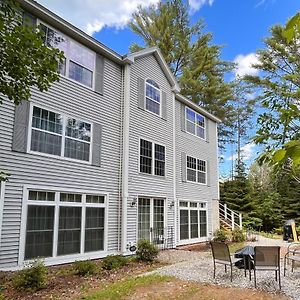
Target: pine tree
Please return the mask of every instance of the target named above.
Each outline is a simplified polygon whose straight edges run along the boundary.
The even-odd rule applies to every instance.
[[[220,55],[221,46],[212,45],[212,34],[203,32],[203,21],[196,22],[195,24],[191,24],[188,4],[184,4],[182,0],[169,0],[165,2],[161,2],[156,6],[153,5],[148,8],[140,8],[137,12],[133,14],[133,20],[129,25],[133,31],[143,39],[143,45],[132,44],[131,49],[132,53],[145,47],[158,46],[171,70],[178,80],[182,88],[181,93],[185,96],[203,107],[224,121],[219,130],[219,139],[222,144],[230,137],[234,112],[233,104],[228,100],[233,99],[233,85],[224,81],[224,73],[232,70],[234,66],[232,63],[221,60]]]
[[[251,196],[251,190],[249,182],[247,175],[245,171],[245,165],[241,160],[237,162],[235,170],[235,175],[233,180],[229,180],[224,182],[221,186],[220,191],[220,201],[227,204],[229,208],[233,210],[238,211],[244,214],[244,218],[252,209]]]

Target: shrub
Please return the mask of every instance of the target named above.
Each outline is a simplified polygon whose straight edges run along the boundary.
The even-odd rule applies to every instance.
[[[232,242],[243,242],[247,239],[246,238],[243,232],[240,228],[237,228],[233,230],[232,233]]]
[[[228,237],[227,232],[223,229],[219,229],[215,231],[214,234],[213,240],[215,241],[224,242],[228,241]]]
[[[281,235],[283,234],[283,228],[281,227],[277,228],[276,228],[273,230],[274,234]]]
[[[136,254],[138,259],[142,261],[146,261],[151,262],[157,257],[159,252],[158,248],[154,245],[149,242],[151,241],[145,240],[141,240],[138,242]]]
[[[103,259],[102,264],[102,268],[108,270],[116,269],[121,267],[127,264],[127,259],[124,257],[120,255],[110,255],[112,256],[107,256],[107,257]]]
[[[15,273],[15,274],[12,279],[13,286],[17,289],[22,289],[30,291],[36,291],[46,287],[47,283],[47,275],[48,271],[43,262],[43,261],[39,260],[35,260],[29,265],[24,269]]]
[[[92,275],[96,273],[97,269],[96,265],[93,261],[89,260],[84,260],[86,261],[75,261],[73,265],[74,271],[75,274],[81,276]]]

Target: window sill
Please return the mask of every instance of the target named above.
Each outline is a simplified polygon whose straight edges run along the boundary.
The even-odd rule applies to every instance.
[[[77,84],[82,87],[85,88],[90,91],[94,92],[98,94],[103,95],[103,92],[102,94],[98,92],[96,92],[93,88],[83,84],[80,82],[68,77],[64,75],[60,74],[60,77],[65,79],[73,83]]]
[[[205,183],[201,183],[192,181],[186,180],[187,183],[190,183],[199,185],[204,186],[208,186],[207,183],[203,184]]]
[[[168,121],[165,119],[161,117],[163,116],[159,115],[158,115],[154,113],[149,110],[148,110],[145,108],[138,107],[139,109],[156,117],[164,121]]]
[[[161,176],[147,173],[139,172],[138,173],[139,175],[148,177],[152,178],[156,178],[160,179],[158,178],[166,180],[168,178],[165,176]]]
[[[36,155],[45,157],[49,158],[56,159],[60,160],[73,162],[88,165],[92,165],[91,163],[91,159],[90,161],[86,161],[74,159],[66,157],[58,156],[45,153],[44,153],[33,151],[29,150],[31,151],[27,151],[27,154]]]
[[[188,130],[183,131],[191,136],[195,137],[196,138],[206,142],[209,143],[209,142],[206,138],[206,137],[203,138],[196,135],[187,131]]]

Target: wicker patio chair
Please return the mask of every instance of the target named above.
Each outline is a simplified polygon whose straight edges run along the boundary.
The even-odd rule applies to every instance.
[[[230,273],[231,283],[232,281],[232,268],[236,261],[240,260],[241,259],[237,259],[230,255],[228,245],[222,242],[216,242],[212,241],[210,242],[213,256],[214,267],[214,271],[213,276],[215,279],[216,271],[216,264],[221,264],[225,266],[225,273],[227,273],[227,266],[230,266]]]
[[[278,246],[257,246],[253,248],[255,253],[254,258],[254,275],[255,289],[256,287],[256,271],[275,271],[275,280],[279,282],[279,289],[281,289],[280,265],[280,247]]]
[[[296,243],[291,243],[288,247],[286,255],[285,253],[284,262],[284,277],[286,274],[286,270],[287,270],[286,266],[288,261],[291,261],[292,263],[292,273],[294,270],[294,266],[295,262],[299,262],[300,264],[300,243],[294,242]]]

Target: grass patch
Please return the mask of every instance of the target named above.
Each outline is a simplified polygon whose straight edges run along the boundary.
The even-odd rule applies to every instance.
[[[244,242],[238,242],[240,243],[235,243],[229,244],[229,247],[230,253],[233,253],[242,248],[246,246],[246,243]]]
[[[146,286],[172,280],[172,277],[167,276],[153,275],[144,276],[125,279],[125,280],[111,284],[110,284],[102,290],[100,291],[84,297],[81,299],[90,300],[95,300],[99,299],[114,300],[120,299],[125,296],[127,296],[136,288],[142,286]]]
[[[258,234],[264,237],[274,239],[281,239],[283,238],[282,235],[274,234],[276,233],[263,232],[259,232]]]

